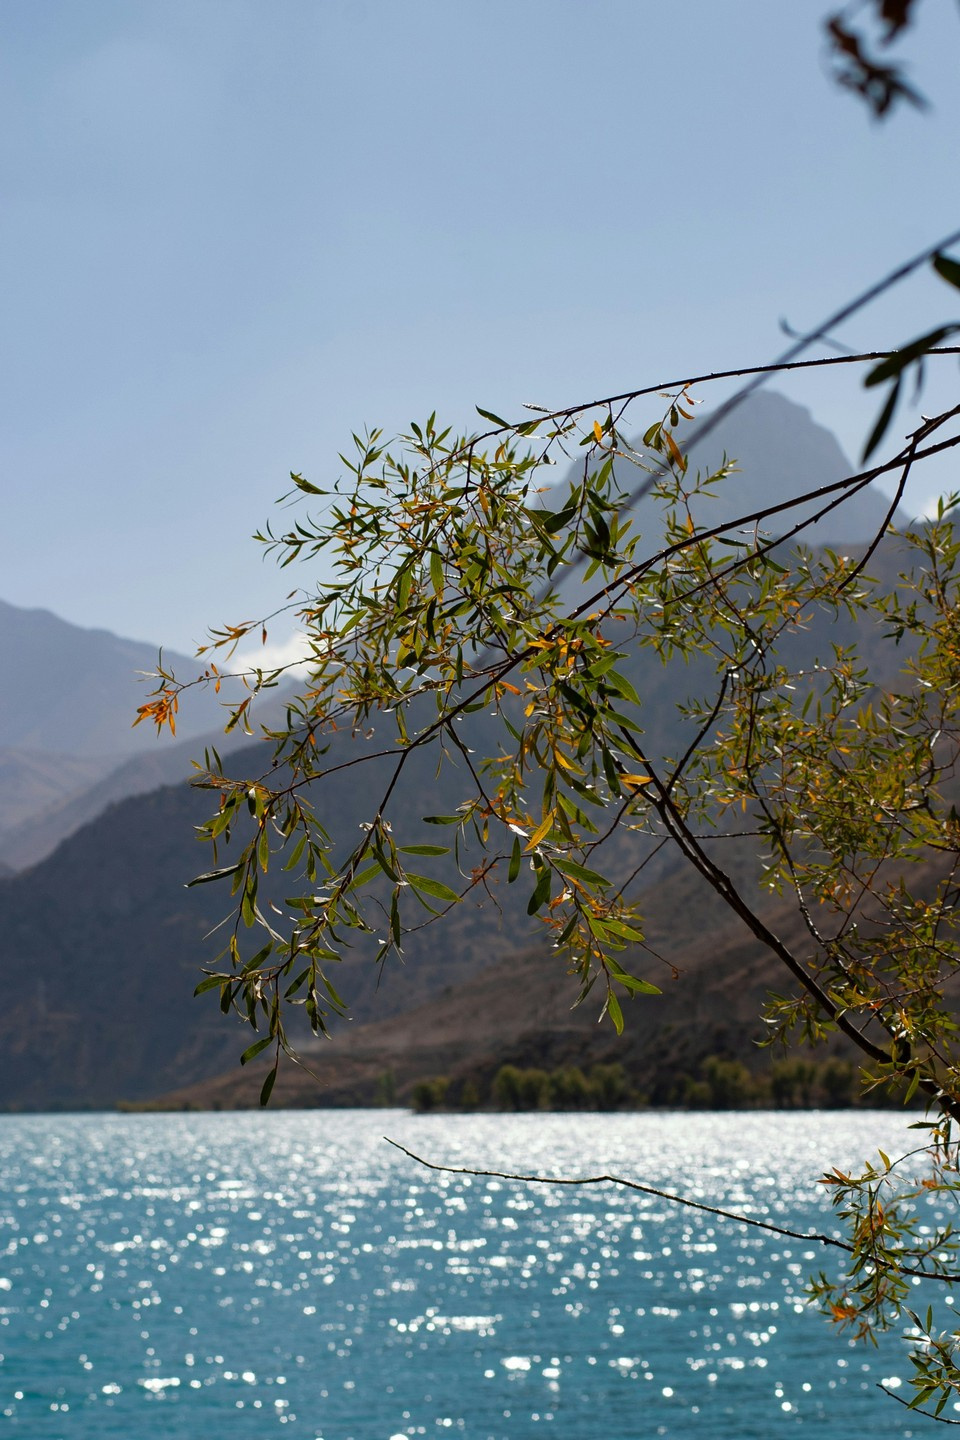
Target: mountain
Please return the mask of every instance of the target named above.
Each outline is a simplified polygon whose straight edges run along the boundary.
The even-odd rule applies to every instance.
[[[225,690],[219,698],[212,690],[196,690],[178,718],[176,742],[167,731],[158,736],[151,725],[132,726],[138,705],[144,703],[149,689],[142,678],[156,669],[158,647],[121,638],[105,630],[81,629],[42,609],[22,609],[0,600],[0,664],[4,678],[0,704],[0,862],[9,869],[21,870],[50,854],[58,842],[100,813],[109,802],[190,776],[192,761],[210,740],[227,750],[245,742],[242,733],[222,738]],[[170,651],[163,658],[182,676],[197,673],[197,660]]]
[[[748,514],[845,479],[856,472],[831,431],[815,423],[808,410],[776,392],[763,389],[755,392],[702,439],[689,445],[690,472],[698,469],[705,475],[714,472],[726,457],[736,462],[737,469],[711,493],[698,495],[692,508],[698,524],[711,527],[739,514]],[[891,502],[872,484],[857,492],[807,530],[801,538],[809,545],[855,545],[867,542],[885,525]],[[807,503],[787,513],[789,519],[772,517],[762,527],[769,533],[777,533],[815,515],[828,500]],[[710,420],[709,414],[678,431],[679,437],[692,436]],[[899,524],[906,518],[897,514],[892,523]]]
[[[447,985],[424,1003],[385,1018],[341,1027],[332,1041],[311,1042],[299,1048],[305,1067],[282,1066],[272,1103],[293,1108],[381,1104],[386,1081],[400,1103],[409,1103],[416,1082],[439,1076],[447,1077],[455,1094],[468,1082],[483,1096],[502,1065],[554,1069],[620,1063],[632,1087],[655,1103],[667,1103],[679,1076],[694,1075],[706,1055],[729,1055],[756,1062],[764,1031],[759,1015],[768,992],[783,982],[777,962],[737,925],[689,869],[678,863],[644,894],[649,943],[676,962],[676,973],[666,964],[658,978],[662,995],[637,997],[625,1006],[625,1031],[619,1038],[609,1022],[598,1023],[598,1002],[590,1000],[575,1008],[577,985],[554,954],[535,947],[496,960],[458,984]],[[256,1107],[267,1061],[241,1069],[235,1064],[221,1073],[158,1097],[158,1108],[221,1109]],[[766,907],[770,923],[787,943],[803,944],[802,924],[795,908],[781,901]]]
[[[69,798],[94,789],[113,768],[115,762],[111,758],[38,751],[14,747],[0,748],[0,793],[3,797],[0,819],[0,858],[8,859],[13,868],[20,868],[13,850],[8,857],[4,841],[6,835],[31,822],[37,815],[56,810]]]
[[[6,1109],[109,1108],[122,1093],[136,1096],[204,1075],[212,1065],[228,1065],[236,1053],[237,1026],[212,1024],[210,1009],[191,1000],[201,962],[210,958],[212,943],[206,937],[220,916],[204,890],[183,888],[198,866],[191,828],[203,818],[206,797],[182,784],[114,806],[63,844],[47,862],[0,882],[0,970],[7,990],[0,1025],[0,1089]]]
[[[194,829],[209,813],[210,797],[181,783],[112,804],[30,869],[0,881],[0,974],[6,982],[6,1003],[0,1019],[0,1103],[10,1108],[74,1108],[144,1100],[197,1085],[233,1066],[251,1031],[219,1012],[215,994],[192,999],[194,985],[223,942],[215,932],[229,901],[219,886],[183,887],[210,859],[194,840]],[[391,960],[382,973],[371,963],[376,944],[362,937],[334,970],[334,982],[349,995],[354,1022],[341,1028],[331,1045],[305,1044],[310,1058],[324,1064],[331,1096],[338,1066],[347,1065],[356,1043],[369,1071],[411,1047],[418,1052],[405,1073],[426,1063],[433,1036],[449,1037],[429,1068],[465,1067],[529,1055],[575,1057],[585,1047],[600,1057],[613,1032],[590,1042],[597,1005],[567,1017],[576,989],[554,957],[544,958],[539,924],[526,916],[526,895],[492,877],[496,905],[464,903],[443,921],[405,939],[403,963]],[[691,872],[660,857],[648,868],[648,940],[653,953],[632,957],[666,995],[630,1006],[637,1069],[694,1063],[696,1050],[716,1050],[723,1034],[736,1046],[755,1034],[760,998],[773,973],[764,954],[738,931],[720,905]],[[690,732],[677,717],[677,703],[710,688],[712,677],[703,665],[665,669],[646,651],[622,665],[643,698],[642,717],[654,752],[677,755]],[[439,771],[425,750],[412,752],[390,803],[408,841],[437,840],[434,828],[417,829],[419,815],[452,812],[471,782],[452,759]],[[378,761],[342,771],[324,784],[322,804],[348,845],[381,799],[386,766]],[[823,618],[795,638],[795,659],[805,664],[831,643],[854,638],[844,614]],[[615,874],[636,868],[638,837],[619,833],[610,841],[608,862]],[[490,718],[481,712],[463,718],[462,740],[481,754],[488,745]],[[331,759],[383,744],[376,735],[356,740],[345,730],[331,737]],[[268,750],[262,745],[237,755],[232,765],[239,775],[266,769]],[[870,566],[894,575],[900,562],[891,540]],[[281,907],[292,882],[272,875],[266,893]],[[745,452],[754,412],[752,403],[739,412],[740,445]],[[725,854],[747,876],[757,865],[752,852]],[[887,503],[875,496],[862,541],[870,536]],[[800,451],[804,426],[791,414],[790,446]],[[98,781],[101,802],[117,779]],[[457,1030],[454,1012],[474,1019]],[[461,857],[466,872],[477,856]]]
[[[23,874],[0,880],[0,971],[8,985],[0,1026],[0,1096],[8,1109],[102,1108],[193,1086],[230,1068],[233,1082],[243,1084],[234,1067],[252,1032],[218,1010],[216,993],[193,999],[193,988],[219,947],[215,932],[228,900],[217,886],[184,887],[206,859],[191,835],[210,808],[208,795],[181,784],[121,802],[61,845],[53,857]],[[453,1073],[533,1055],[551,1063],[568,1063],[585,1045],[593,1058],[605,1059],[614,1038],[610,1026],[597,1027],[597,1002],[569,1014],[578,990],[556,956],[536,943],[538,927],[524,916],[525,894],[500,884],[495,890],[502,907],[463,908],[439,931],[428,930],[405,941],[405,962],[392,961],[381,974],[359,944],[331,974],[351,999],[352,1021],[338,1026],[333,1043],[300,1037],[308,1062],[325,1065],[325,1082],[336,1096],[340,1062],[366,1069],[370,1088],[386,1067],[412,1079],[441,1069]],[[635,1070],[644,1081],[673,1054],[692,1066],[698,1055],[757,1036],[760,998],[776,969],[763,951],[744,937],[718,900],[687,867],[675,864],[657,873],[647,892],[647,943],[663,960],[633,957],[666,993],[630,1007],[631,1043],[650,1053]],[[423,773],[410,780],[403,805],[433,800]],[[256,766],[255,752],[237,758]]]
[[[251,742],[239,728],[224,736],[221,728],[173,743],[168,735],[157,737],[146,731],[149,748],[118,765],[81,757],[53,757],[20,751],[0,752],[0,780],[8,778],[15,804],[5,803],[0,832],[0,863],[12,872],[24,870],[46,858],[65,839],[96,818],[109,806],[129,797],[146,794],[162,786],[189,780],[195,773],[194,761],[201,759],[205,747],[214,746],[223,758]],[[255,713],[256,724],[281,724],[284,704],[281,691],[275,696],[262,696]],[[69,783],[74,774],[87,777],[80,784]]]
[[[0,668],[5,678],[0,696],[0,746],[4,748],[117,762],[148,747],[148,737],[139,729],[130,729],[138,705],[145,701],[145,688],[137,678],[157,669],[158,646],[124,639],[105,630],[80,628],[42,609],[22,609],[0,600]],[[184,713],[181,732],[184,738],[210,729],[215,723],[215,707],[201,699],[195,713]],[[189,672],[197,663],[172,652],[164,657],[179,670]]]

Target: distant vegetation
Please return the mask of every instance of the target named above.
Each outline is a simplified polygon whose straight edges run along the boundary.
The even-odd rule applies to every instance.
[[[696,1076],[681,1073],[660,1093],[667,1108],[717,1110],[747,1108],[804,1109],[838,1109],[863,1104],[873,1107],[897,1105],[900,1099],[881,1087],[863,1093],[856,1064],[835,1056],[820,1061],[803,1058],[781,1058],[761,1072],[752,1072],[740,1061],[710,1054],[700,1065]],[[411,1088],[410,1105],[416,1113],[488,1110],[507,1112],[538,1111],[624,1111],[647,1108],[650,1097],[634,1085],[622,1064],[608,1063],[588,1067],[524,1068],[509,1064],[501,1066],[485,1086],[473,1079],[458,1082],[444,1076],[421,1079]],[[382,1078],[378,1093],[379,1104],[395,1104],[396,1090],[388,1071]]]

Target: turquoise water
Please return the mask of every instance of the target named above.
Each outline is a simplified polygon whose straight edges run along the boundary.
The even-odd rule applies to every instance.
[[[610,1186],[577,1190],[430,1174],[381,1141],[386,1133],[433,1159],[475,1166],[570,1173],[608,1170],[794,1226],[826,1223],[819,1171],[907,1141],[906,1121],[890,1114],[711,1114],[411,1116],[405,1112],[314,1112],[220,1115],[0,1117],[0,1422],[12,1436],[43,1440],[290,1437],[333,1440],[459,1435],[475,1440],[607,1440],[659,1436],[739,1440],[790,1435],[908,1437],[931,1427],[879,1393],[876,1382],[907,1373],[896,1344],[869,1351],[841,1339],[802,1303],[803,1279],[828,1259],[805,1242],[784,1241]]]

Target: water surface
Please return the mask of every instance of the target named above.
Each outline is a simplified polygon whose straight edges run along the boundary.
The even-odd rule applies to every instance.
[[[381,1141],[387,1133],[430,1158],[471,1166],[568,1174],[610,1171],[795,1227],[831,1225],[818,1176],[825,1166],[910,1144],[904,1118],[881,1113],[412,1116],[399,1110],[214,1115],[0,1117],[0,1419],[11,1435],[50,1440],[140,1436],[147,1440],[300,1436],[315,1440],[374,1440],[459,1434],[473,1440],[630,1440],[655,1436],[742,1440],[817,1432],[825,1440],[908,1437],[931,1427],[877,1392],[877,1381],[907,1374],[898,1346],[866,1351],[837,1336],[803,1301],[804,1279],[830,1259],[811,1244],[769,1236],[622,1189],[535,1187],[427,1172]]]

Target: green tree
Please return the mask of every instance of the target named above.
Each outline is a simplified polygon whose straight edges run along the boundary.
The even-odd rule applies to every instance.
[[[396,1083],[394,1074],[392,1070],[388,1069],[381,1073],[377,1080],[375,1096],[375,1105],[388,1108],[394,1106],[396,1102]]]
[[[492,1087],[493,1102],[499,1109],[507,1111],[518,1111],[523,1109],[521,1090],[521,1072],[516,1066],[504,1065],[496,1073]]]
[[[600,1111],[614,1111],[627,1105],[634,1096],[623,1066],[618,1063],[594,1064],[590,1070],[588,1078],[589,1093],[594,1106]]]
[[[832,1056],[822,1065],[820,1073],[820,1084],[824,1097],[824,1103],[830,1108],[844,1108],[852,1103],[856,1082],[854,1067],[851,1062]]]
[[[411,930],[433,923],[500,877],[517,889],[585,1000],[593,996],[619,1032],[625,999],[656,995],[637,876],[661,847],[680,855],[783,968],[784,991],[765,1012],[771,1039],[803,1044],[839,1031],[859,1052],[871,1086],[924,1101],[929,1111],[918,1152],[826,1176],[846,1229],[844,1273],[814,1281],[813,1292],[834,1321],[865,1337],[911,1314],[915,1399],[938,1410],[960,1389],[955,1333],[905,1310],[915,1277],[942,1295],[958,1254],[952,1229],[922,1214],[925,1203],[959,1194],[960,1060],[949,996],[959,957],[956,912],[960,841],[956,777],[960,746],[960,549],[949,500],[931,522],[851,556],[805,547],[803,532],[883,474],[898,477],[898,500],[913,468],[957,445],[959,405],[921,421],[886,460],[817,490],[714,522],[700,520],[702,497],[723,491],[734,463],[701,473],[687,459],[691,437],[703,437],[735,401],[697,423],[693,406],[714,376],[688,376],[551,413],[533,408],[513,423],[481,410],[482,432],[457,436],[432,417],[391,441],[375,430],[358,437],[331,487],[295,474],[291,496],[314,508],[260,537],[284,566],[324,560],[332,576],[294,600],[310,640],[310,669],[273,740],[273,762],[257,775],[230,775],[212,750],[200,780],[217,800],[204,834],[214,847],[214,868],[197,880],[228,885],[236,907],[223,958],[203,984],[265,1033],[240,1058],[275,1052],[261,1099],[268,1101],[281,1054],[292,1052],[285,1015],[298,1004],[317,1033],[347,1005],[334,970],[353,946],[385,965]],[[952,321],[894,351],[797,361],[804,347],[883,289],[875,285],[786,353],[782,365],[868,365],[866,384],[886,390],[865,454],[873,454],[893,424],[904,381],[951,350]],[[830,29],[842,78],[881,114],[913,93],[838,16]],[[341,832],[321,797],[338,774],[373,767],[379,782],[358,840]],[[432,837],[396,810],[395,799],[423,756],[444,778],[452,803],[422,817]],[[649,726],[642,698],[660,670],[683,666],[692,695],[673,725]],[[547,1104],[549,1085],[504,1066],[493,1087],[502,1109]],[[219,684],[225,655],[254,627],[244,624],[213,633],[202,683]],[[900,268],[895,279],[929,262],[939,279],[960,288],[960,263],[947,252],[956,235]],[[140,718],[170,721],[185,685],[164,671]],[[229,724],[248,726],[254,698],[284,677],[256,671]],[[876,3],[889,42],[910,22],[912,5]],[[769,918],[789,904],[802,930],[788,935]],[[742,370],[741,398],[764,377]],[[422,1107],[443,1101],[427,1084]]]
[[[755,1087],[749,1071],[740,1061],[726,1059],[716,1056],[710,1056],[703,1062],[702,1073],[710,1094],[709,1107],[715,1109],[729,1109],[745,1106],[753,1098]]]
[[[301,606],[314,648],[309,676],[274,742],[274,764],[258,776],[231,777],[212,752],[202,781],[218,799],[205,831],[218,862],[201,880],[228,884],[238,904],[224,959],[203,984],[266,1031],[244,1054],[291,1051],[284,1013],[299,1004],[317,1032],[345,1005],[333,968],[358,943],[384,965],[412,928],[433,923],[497,875],[518,888],[564,967],[621,1030],[624,999],[657,994],[635,876],[654,849],[671,845],[782,965],[787,988],[766,1012],[771,1038],[816,1040],[839,1030],[858,1048],[873,1084],[907,1090],[931,1105],[928,1188],[888,1199],[880,1228],[864,1225],[898,1172],[873,1167],[832,1182],[854,1245],[848,1277],[817,1291],[829,1313],[869,1331],[888,1324],[914,1270],[941,1272],[954,1243],[919,1244],[912,1202],[954,1186],[953,1124],[960,1112],[954,1025],[943,995],[956,966],[956,877],[960,843],[953,779],[960,737],[960,566],[949,504],[933,522],[849,557],[800,545],[810,511],[789,500],[706,527],[697,522],[698,499],[722,486],[732,466],[693,474],[685,456],[692,384],[682,383],[635,442],[625,426],[631,396],[509,425],[493,416],[484,436],[454,437],[431,418],[392,446],[376,433],[358,439],[344,479],[327,492],[298,475],[294,487],[324,510],[265,540],[286,563],[329,554],[337,577]],[[828,512],[880,473],[907,473],[927,455],[956,444],[951,412],[922,422],[893,458],[814,494],[816,514]],[[376,766],[379,788],[356,843],[337,832],[314,797],[343,767]],[[390,808],[406,768],[426,751],[454,797],[444,813],[425,816],[436,842]],[[700,690],[667,729],[647,730],[640,696],[650,675],[678,663]],[[794,904],[806,938],[788,943],[767,919],[771,894]],[[546,1105],[548,1080],[534,1096],[499,1074],[494,1096],[503,1109]],[[634,523],[640,498],[660,512],[661,541],[651,552]],[[544,491],[547,462],[580,451],[577,473]],[[250,698],[282,677],[260,673],[234,719],[246,721]],[[287,872],[283,891],[260,892],[278,865]],[[762,875],[742,861],[744,844],[763,855]],[[157,706],[174,703],[177,682],[165,677]],[[376,720],[376,747],[362,738]]]
[[[552,1109],[578,1111],[591,1108],[591,1088],[580,1067],[568,1066],[554,1072],[550,1078],[550,1105]]]
[[[784,968],[785,991],[766,1011],[771,1039],[816,1041],[837,1030],[858,1048],[872,1085],[906,1089],[932,1107],[924,1189],[900,1188],[894,1164],[830,1179],[853,1246],[847,1276],[816,1284],[827,1313],[868,1333],[889,1324],[914,1272],[942,1274],[955,1249],[948,1230],[920,1242],[915,1206],[954,1187],[960,1084],[952,1016],[943,996],[957,965],[956,878],[960,847],[954,780],[960,737],[960,549],[948,503],[932,522],[853,556],[802,547],[810,510],[788,500],[705,527],[697,518],[700,498],[722,487],[732,467],[694,473],[686,460],[693,383],[681,383],[635,441],[625,425],[631,396],[509,425],[493,416],[483,436],[455,437],[431,419],[390,446],[375,432],[358,440],[344,479],[327,492],[299,475],[294,487],[324,509],[265,541],[286,563],[328,554],[337,577],[300,606],[314,649],[308,678],[274,741],[274,763],[258,776],[230,776],[212,752],[202,780],[218,801],[205,830],[218,860],[201,880],[228,884],[238,906],[223,959],[203,984],[266,1031],[244,1054],[292,1052],[284,1016],[299,1004],[316,1032],[346,1006],[334,970],[353,946],[385,965],[413,928],[434,923],[499,876],[519,890],[561,963],[620,1031],[624,999],[657,995],[655,963],[645,951],[639,870],[656,849],[671,845]],[[926,456],[958,443],[951,412],[922,422],[893,458],[813,494],[815,513],[825,514],[881,473],[906,473]],[[316,797],[335,774],[375,766],[379,787],[356,842],[339,832]],[[423,816],[433,835],[390,807],[407,769],[426,753],[452,796],[444,813]],[[660,669],[677,665],[698,689],[672,725],[647,727],[641,693]],[[547,1105],[550,1081],[499,1072],[494,1101],[504,1109]],[[791,902],[804,933],[789,940],[769,921],[770,905]],[[659,512],[660,541],[651,547],[634,524],[640,499]],[[548,461],[580,451],[578,471],[545,491]],[[177,682],[165,677],[158,707],[174,703]],[[254,675],[250,700],[281,676]],[[285,871],[283,890],[265,889],[278,866]],[[441,1103],[424,1089],[418,1108]]]
[[[414,1084],[411,1094],[411,1107],[417,1113],[426,1113],[445,1108],[450,1079],[443,1076],[419,1081]]]

